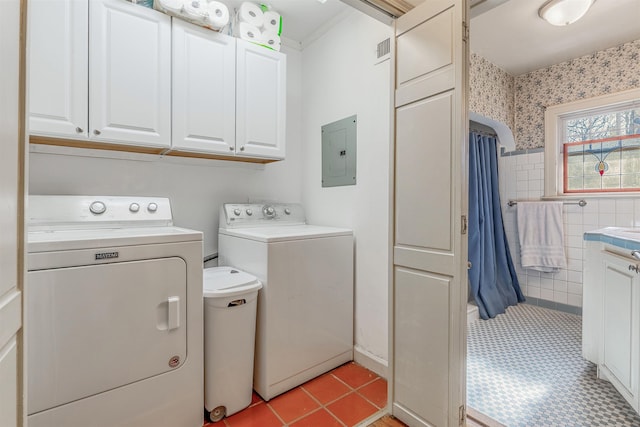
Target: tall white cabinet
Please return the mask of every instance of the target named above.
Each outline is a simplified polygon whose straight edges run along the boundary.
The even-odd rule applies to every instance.
[[[465,424],[465,381],[467,254],[466,222],[468,193],[463,177],[467,176],[466,150],[467,78],[467,43],[462,30],[467,8],[465,0],[430,0],[422,3],[395,21],[395,194],[394,211],[395,223],[393,253],[394,274],[390,294],[390,393],[392,414],[409,426],[426,426],[451,427]]]
[[[109,143],[135,144],[150,147],[169,147],[171,140],[170,128],[171,124],[171,22],[169,17],[152,10],[119,0],[90,1],[86,0],[34,0],[30,5],[30,134]]]

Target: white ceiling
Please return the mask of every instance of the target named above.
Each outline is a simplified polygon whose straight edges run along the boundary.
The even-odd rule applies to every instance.
[[[590,11],[579,21],[569,26],[559,27],[552,26],[538,17],[537,10],[547,0],[469,0],[472,5],[470,43],[471,51],[477,53],[513,75],[518,75],[585,55],[630,41],[640,39],[640,0],[596,0]],[[303,43],[314,38],[319,31],[339,15],[353,8],[339,0],[327,0],[324,4],[316,0],[268,0],[264,2],[283,15],[283,39]],[[222,0],[232,10],[245,0]],[[406,0],[416,6],[425,0]]]
[[[351,8],[339,0],[327,0],[324,4],[316,0],[269,0],[265,1],[255,0],[251,0],[255,3],[260,3],[268,5],[275,11],[281,14],[282,18],[282,37],[297,42],[302,43],[310,37],[327,23],[346,10]],[[227,5],[232,13],[234,8],[238,8],[244,0],[222,0],[223,3]]]
[[[538,8],[547,0],[510,0],[472,19],[470,30],[470,47],[472,51],[487,59],[513,75],[518,75],[622,44],[629,41],[640,39],[640,0],[597,0],[587,14],[580,20],[572,25],[561,27],[552,26],[538,17]]]

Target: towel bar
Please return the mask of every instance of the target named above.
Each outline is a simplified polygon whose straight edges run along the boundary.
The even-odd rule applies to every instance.
[[[581,207],[587,206],[587,202],[583,199],[582,199],[578,201],[563,201],[564,204],[578,205]],[[515,200],[509,200],[507,204],[510,207],[516,206],[518,202]]]

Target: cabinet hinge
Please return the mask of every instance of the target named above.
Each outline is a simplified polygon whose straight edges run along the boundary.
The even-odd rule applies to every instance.
[[[459,407],[459,425],[465,425],[466,417],[466,409],[465,405],[463,405]]]
[[[463,235],[467,234],[467,217],[466,215],[462,215],[461,220],[461,234]]]
[[[464,21],[462,23],[462,38],[463,42],[467,42],[469,38],[469,28],[468,24]]]

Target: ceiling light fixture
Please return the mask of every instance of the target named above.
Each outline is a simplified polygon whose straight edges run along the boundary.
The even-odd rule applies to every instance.
[[[553,25],[558,26],[563,26],[571,24],[575,22],[585,15],[596,0],[549,0],[539,9],[538,13],[541,18]]]

